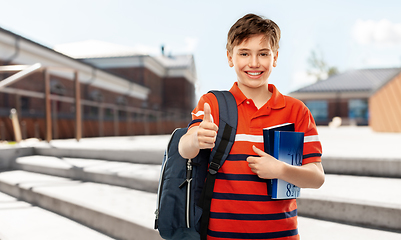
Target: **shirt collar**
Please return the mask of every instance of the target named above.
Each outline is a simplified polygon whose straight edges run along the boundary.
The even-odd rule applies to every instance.
[[[267,104],[267,106],[273,109],[279,109],[285,107],[285,99],[284,97],[277,89],[273,84],[269,84],[268,87],[270,92],[272,92],[272,95],[270,99]],[[246,100],[247,100],[247,98],[242,92],[239,88],[237,82],[235,82],[230,90],[231,94],[232,93],[236,100],[237,106],[238,106]]]

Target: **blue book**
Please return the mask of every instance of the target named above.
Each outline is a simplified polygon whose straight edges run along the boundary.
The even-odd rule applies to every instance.
[[[295,131],[294,127],[294,123],[286,123],[278,125],[277,125],[266,128],[263,129],[263,133],[264,149],[265,152],[273,156],[274,140],[274,132],[277,131]],[[266,180],[267,185],[267,189],[268,195],[270,195],[271,197],[272,187],[272,182],[271,178]]]
[[[274,132],[277,131],[295,131],[294,127],[294,123],[286,123],[284,124],[276,125],[268,128],[264,128],[263,131],[264,151],[269,154],[271,155],[273,154],[274,142]]]
[[[277,159],[291,165],[300,166],[302,165],[304,134],[303,132],[296,132],[276,131],[274,134],[274,141],[273,156]],[[292,184],[280,179],[272,179],[272,186],[271,195],[272,199],[288,199],[295,198],[299,197],[300,193],[300,188]]]

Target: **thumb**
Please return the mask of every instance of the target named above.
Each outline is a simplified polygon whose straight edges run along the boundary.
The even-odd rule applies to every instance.
[[[208,122],[212,122],[211,111],[210,105],[208,103],[204,103],[204,116],[203,121]]]
[[[267,153],[266,153],[260,149],[258,148],[254,145],[253,144],[253,148],[252,146],[254,152],[261,157],[265,155],[267,155]]]

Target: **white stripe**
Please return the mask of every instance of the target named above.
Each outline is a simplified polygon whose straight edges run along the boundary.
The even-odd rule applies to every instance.
[[[320,141],[318,135],[311,135],[313,136],[308,136],[304,137],[304,143],[313,142],[318,142]]]
[[[204,115],[204,111],[199,111],[196,113],[191,113],[197,117]],[[214,121],[212,114],[210,114],[210,116],[213,123]]]
[[[196,113],[191,113],[197,117],[202,116],[200,115],[204,115],[204,111],[199,111]]]
[[[258,143],[263,143],[263,136],[256,135],[238,134],[237,134],[235,138],[235,141],[244,141]],[[304,137],[304,143],[312,142],[316,142],[320,141],[318,135],[311,135],[313,136],[308,136]]]
[[[237,134],[235,138],[235,141],[244,141],[258,143],[263,143],[263,136],[255,135],[239,134]]]

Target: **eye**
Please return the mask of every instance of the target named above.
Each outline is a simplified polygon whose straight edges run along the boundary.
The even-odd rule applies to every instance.
[[[262,52],[261,54],[260,52],[260,56],[265,57],[270,56],[270,53],[266,52]]]
[[[243,52],[239,53],[240,56],[245,56],[243,57],[248,56],[248,53],[244,52]]]

